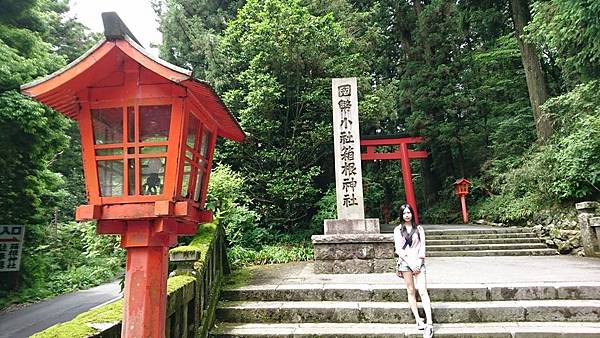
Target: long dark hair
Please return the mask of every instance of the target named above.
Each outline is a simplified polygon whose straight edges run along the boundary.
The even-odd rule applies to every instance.
[[[401,228],[401,233],[404,238],[408,240],[408,232],[405,226],[403,216],[405,210],[408,209],[411,213],[412,216],[410,221],[413,228],[413,229],[417,229],[417,225],[418,226],[415,222],[415,216],[414,209],[408,204],[404,204],[400,206]],[[420,235],[418,231],[418,229],[416,232],[418,236],[419,241],[420,239]],[[412,239],[410,239],[410,242],[412,242]]]

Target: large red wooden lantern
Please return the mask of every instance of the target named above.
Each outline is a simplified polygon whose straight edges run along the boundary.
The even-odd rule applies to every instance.
[[[466,203],[466,196],[468,195],[469,191],[469,186],[471,183],[470,181],[464,178],[462,178],[454,182],[456,196],[457,195],[460,199],[461,203],[461,207],[463,219],[463,223],[466,224],[468,223],[468,215]]]
[[[167,261],[168,247],[176,244],[178,235],[191,235],[195,233],[197,224],[212,220],[212,214],[203,208],[217,135],[241,142],[245,134],[211,87],[191,77],[191,72],[151,56],[144,50],[115,13],[102,13],[105,29],[105,38],[85,54],[63,69],[45,78],[22,86],[22,92],[78,121],[80,127],[85,179],[89,203],[78,208],[76,214],[77,220],[97,220],[97,233],[122,235],[121,244],[127,251],[124,315],[122,337],[160,337],[165,335]]]

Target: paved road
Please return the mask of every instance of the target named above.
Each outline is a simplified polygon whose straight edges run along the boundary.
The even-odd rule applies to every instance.
[[[0,314],[0,338],[25,338],[35,333],[43,330],[57,323],[65,322],[70,320],[80,313],[84,312],[92,308],[120,297],[120,291],[119,280],[114,282],[101,285],[93,288],[59,296],[45,301],[27,306],[9,313]]]

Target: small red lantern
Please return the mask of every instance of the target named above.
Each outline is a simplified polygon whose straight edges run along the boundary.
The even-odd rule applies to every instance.
[[[191,72],[151,56],[147,53],[115,13],[102,13],[106,39],[102,40],[81,57],[63,69],[43,79],[21,86],[22,92],[79,122],[86,184],[89,204],[77,208],[76,220],[97,220],[97,232],[101,234],[118,234],[122,236],[121,243],[127,250],[127,265],[125,289],[125,304],[122,337],[165,337],[167,260],[168,248],[176,244],[178,235],[195,235],[197,223],[212,221],[212,214],[203,208],[217,135],[241,142],[245,134],[210,85],[191,78]]]
[[[468,222],[468,215],[466,203],[466,199],[465,199],[469,192],[469,186],[471,183],[470,181],[464,178],[461,178],[454,183],[455,187],[455,191],[456,195],[460,197],[461,203],[461,207],[463,219],[463,221],[466,225]]]
[[[456,195],[460,196],[464,196],[468,195],[469,191],[468,190],[471,183],[470,181],[464,178],[461,178],[454,183],[455,187],[455,191]]]

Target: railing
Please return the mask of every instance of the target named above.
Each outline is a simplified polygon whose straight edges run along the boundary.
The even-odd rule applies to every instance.
[[[167,291],[168,295],[166,333],[167,338],[176,338],[207,337],[214,322],[216,306],[219,298],[220,287],[223,276],[230,273],[225,248],[225,239],[223,227],[212,224],[206,224],[201,226],[200,230],[190,245],[175,248],[170,251],[170,261],[174,263],[176,267],[168,281]],[[109,338],[119,338],[121,333],[121,322],[123,307],[122,300],[79,315],[72,321],[56,325],[32,336],[36,338],[82,338],[86,337]]]
[[[176,289],[175,297],[170,297],[167,315],[167,337],[207,337],[208,333],[214,322],[216,305],[218,301],[221,282],[224,275],[230,273],[225,248],[225,240],[223,228],[216,225],[212,234],[213,241],[207,241],[207,236],[202,234],[192,242],[190,246],[179,247],[170,251],[170,258],[177,266],[170,279],[178,278],[182,280],[182,287]],[[186,283],[185,280],[193,280],[193,283]],[[178,302],[172,301],[171,298],[177,298]],[[190,284],[194,286],[189,288]]]

